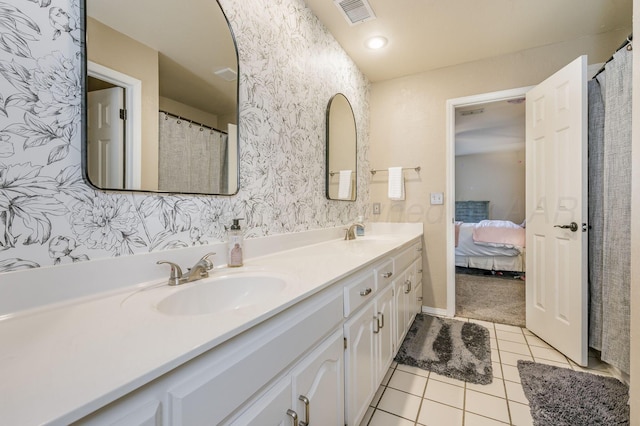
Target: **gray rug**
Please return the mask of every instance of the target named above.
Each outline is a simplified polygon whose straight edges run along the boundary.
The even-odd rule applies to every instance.
[[[553,425],[557,426],[612,425],[629,425],[628,387],[617,379],[574,370],[526,361],[518,360],[518,368],[525,395],[529,401],[534,425],[539,426]]]
[[[477,275],[461,274],[456,274],[456,316],[494,322],[522,327],[525,327],[525,281],[517,279],[508,279]]]
[[[488,384],[493,382],[489,331],[483,326],[473,323],[441,318],[423,314],[418,314],[409,330],[395,359],[398,363],[417,367],[449,377],[478,384]]]

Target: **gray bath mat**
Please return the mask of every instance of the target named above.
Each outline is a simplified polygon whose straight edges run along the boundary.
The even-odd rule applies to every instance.
[[[629,425],[628,387],[617,379],[574,370],[527,361],[518,360],[518,368],[525,395],[529,401],[534,425],[539,426],[547,425],[562,426],[605,425],[609,426],[618,425]]]
[[[417,314],[416,318],[409,330],[395,359],[398,363],[417,367],[449,377],[478,384],[488,384],[492,382],[492,369],[489,331],[485,327],[474,323],[436,317],[424,314]]]

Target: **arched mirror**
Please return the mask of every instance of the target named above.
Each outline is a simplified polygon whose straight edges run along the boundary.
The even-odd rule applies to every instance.
[[[328,199],[337,200],[355,201],[357,193],[357,162],[356,158],[357,152],[357,136],[355,119],[351,105],[347,98],[339,92],[331,98],[328,104],[326,115],[326,136],[327,140],[326,159],[327,168],[326,183],[326,195]]]
[[[223,11],[215,0],[192,0],[187,3],[167,0],[85,0],[86,71],[85,88],[86,115],[83,152],[86,177],[94,187],[113,190],[232,195],[238,191],[238,60],[234,38]]]

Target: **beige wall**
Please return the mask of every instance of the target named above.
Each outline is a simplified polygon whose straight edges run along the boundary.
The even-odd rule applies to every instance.
[[[640,426],[640,223],[637,219],[640,215],[640,91],[635,89],[640,87],[640,56],[635,48],[633,58],[633,104],[632,108],[633,114],[632,141],[632,210],[631,217],[636,219],[632,219],[631,240],[631,293],[630,297],[631,303],[631,352],[630,357],[631,403],[631,426]],[[633,0],[634,21],[634,34],[640,33],[640,0]],[[634,47],[638,46],[634,41]]]
[[[525,219],[525,150],[509,151],[457,156],[455,160],[455,201],[489,201],[489,219],[509,220],[518,224]]]
[[[381,202],[382,208],[381,215],[369,216],[371,221],[396,221],[423,222],[425,231],[424,286],[424,306],[445,310],[446,306],[446,227],[444,205],[430,206],[428,198],[430,192],[446,192],[446,122],[445,103],[449,99],[533,85],[537,84],[580,55],[589,54],[589,63],[604,62],[632,30],[626,27],[618,31],[498,57],[427,72],[383,82],[372,84],[370,106],[370,163],[372,168],[386,168],[390,166],[422,167],[420,174],[410,171],[406,172],[406,201],[389,201],[387,197],[387,179],[379,173],[370,181],[371,202]]]
[[[120,33],[88,16],[87,32],[88,48],[88,59],[94,62],[142,81],[142,149],[141,153],[143,160],[141,180],[142,188],[157,189],[158,181],[158,113],[159,107],[158,52]]]

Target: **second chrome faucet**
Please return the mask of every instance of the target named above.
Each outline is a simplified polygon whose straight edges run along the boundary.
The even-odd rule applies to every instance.
[[[161,260],[162,261],[157,261],[157,264],[169,264],[171,268],[168,283],[169,285],[174,286],[209,277],[209,272],[213,267],[213,263],[208,259],[217,253],[208,253],[201,258],[193,267],[188,269],[187,274],[185,275],[179,265],[173,262]]]

